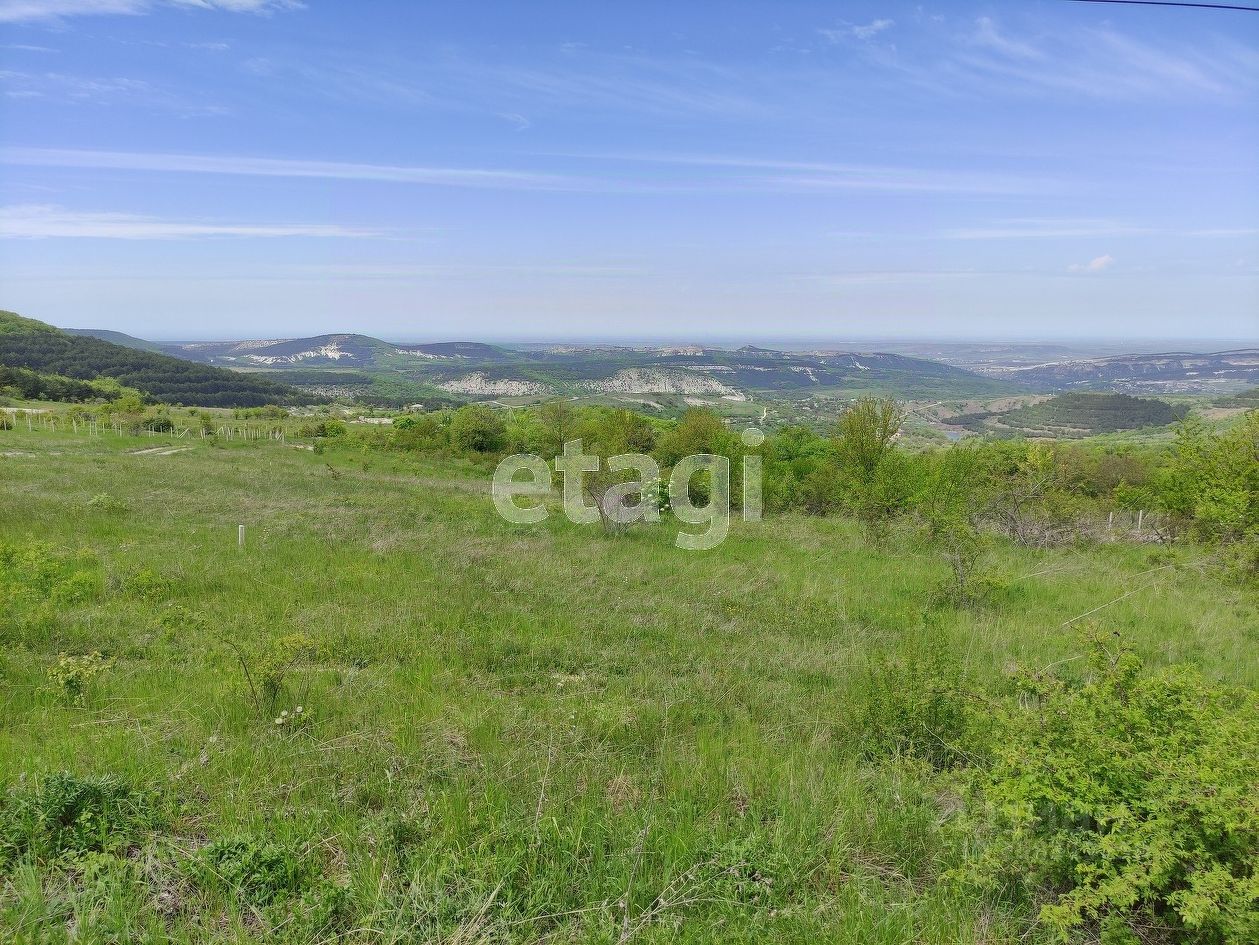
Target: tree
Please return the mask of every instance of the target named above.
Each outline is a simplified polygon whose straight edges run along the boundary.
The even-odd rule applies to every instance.
[[[502,448],[507,425],[499,414],[491,408],[483,404],[463,406],[453,414],[450,424],[450,435],[452,444],[456,449],[466,452],[492,453]]]
[[[576,411],[568,404],[557,399],[543,404],[536,410],[541,429],[540,449],[544,456],[551,457],[557,456],[562,452],[564,443],[575,438],[577,433],[578,419]]]
[[[879,466],[894,448],[894,441],[905,418],[904,408],[894,399],[879,399],[864,397],[858,400],[841,415],[837,423],[836,438],[841,461],[866,482],[872,480]]]
[[[1259,411],[1250,411],[1237,425],[1222,433],[1213,433],[1200,419],[1191,418],[1180,424],[1170,462],[1155,474],[1147,491],[1133,490],[1160,510],[1192,522],[1196,531],[1207,538],[1234,539],[1259,528]]]
[[[586,412],[576,429],[587,450],[604,458],[625,453],[648,453],[655,445],[655,432],[650,423],[644,416],[625,409],[612,409],[604,408]]]
[[[719,416],[712,411],[704,408],[693,408],[686,411],[676,426],[662,435],[656,445],[657,457],[662,466],[670,467],[686,456],[701,454],[728,454],[731,437]]]

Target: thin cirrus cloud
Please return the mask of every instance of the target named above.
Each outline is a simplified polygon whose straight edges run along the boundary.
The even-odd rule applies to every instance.
[[[1147,235],[1160,232],[1154,229],[1110,220],[1086,219],[1054,219],[1034,218],[1004,220],[988,226],[956,228],[944,231],[941,235],[946,239],[968,241],[1078,238]]]
[[[480,57],[444,50],[416,60],[381,57],[366,59],[361,55],[337,50],[320,57],[256,57],[243,64],[250,76],[299,84],[306,93],[334,101],[353,101],[441,111],[470,111],[528,116],[535,112],[626,112],[657,117],[671,115],[746,116],[773,114],[760,95],[749,90],[740,72],[696,57],[668,57],[596,52],[577,49],[552,53],[524,62],[503,61],[501,57]]]
[[[0,163],[29,166],[299,178],[316,178],[425,184],[450,186],[525,189],[573,189],[578,182],[561,175],[506,170],[386,165],[294,159],[57,149],[13,148],[0,150]]]
[[[83,238],[137,240],[180,240],[225,237],[267,238],[290,237],[341,237],[364,238],[382,236],[379,231],[340,225],[227,223],[203,221],[175,221],[130,214],[74,211],[51,205],[18,205],[0,208],[0,238],[34,239],[53,238]]]
[[[282,10],[299,8],[304,5],[298,0],[0,0],[0,22],[14,22],[52,20],[80,16],[123,15],[142,15],[161,8],[199,9],[241,13],[267,14]]]
[[[29,166],[299,178],[317,178],[495,189],[600,192],[750,192],[791,193],[841,191],[922,194],[1011,194],[1052,192],[1058,186],[1053,180],[917,168],[814,163],[722,156],[627,154],[572,154],[568,157],[630,164],[653,163],[706,169],[690,178],[667,183],[630,177],[584,176],[513,170],[370,164],[319,160],[33,148],[0,149],[0,164]]]
[[[849,38],[853,38],[863,41],[868,41],[874,38],[879,34],[895,26],[895,20],[880,18],[874,20],[867,24],[848,25],[836,28],[826,28],[818,30],[819,34],[831,42],[840,42]]]
[[[1173,44],[1145,42],[1123,34],[1111,27],[1038,30],[1012,28],[989,16],[979,16],[961,33],[942,25],[930,52],[913,58],[882,55],[866,42],[868,65],[888,71],[922,91],[934,89],[936,94],[1045,98],[1100,102],[1212,100],[1242,102],[1259,86],[1259,59],[1250,48],[1221,35]]]
[[[775,192],[861,191],[876,192],[987,194],[1016,194],[1051,193],[1065,186],[1063,182],[1050,178],[1001,174],[988,172],[958,172],[945,169],[800,161],[730,155],[646,152],[554,152],[560,156],[604,162],[670,165],[681,168],[694,167],[706,169],[704,179],[713,182],[712,170],[725,172],[719,183],[727,189],[760,190]]]
[[[1259,234],[1259,228],[1247,227],[1183,228],[1144,226],[1110,220],[1086,219],[1010,219],[997,222],[986,226],[950,229],[939,234],[941,238],[961,241],[1090,238],[1134,236],[1163,236],[1205,238],[1240,238]]]
[[[220,105],[186,99],[143,80],[123,77],[95,77],[48,71],[42,72],[28,72],[13,70],[0,70],[0,87],[4,96],[12,100],[33,100],[38,102],[86,106],[128,104],[159,111],[170,112],[185,118],[217,117],[227,115],[230,110]]]

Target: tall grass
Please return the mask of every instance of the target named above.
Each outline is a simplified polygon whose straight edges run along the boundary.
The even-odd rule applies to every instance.
[[[152,440],[17,431],[0,432],[0,543],[51,562],[50,591],[21,590],[28,570],[10,568],[0,631],[0,776],[10,787],[3,810],[44,810],[50,774],[118,778],[152,805],[121,851],[70,848],[33,859],[0,834],[0,939],[25,941],[219,941],[924,942],[1015,941],[1027,918],[1011,903],[977,901],[947,877],[962,854],[943,827],[957,803],[947,780],[907,753],[872,752],[859,723],[887,666],[920,653],[925,632],[978,691],[1005,692],[1011,666],[1073,665],[1080,627],[1121,636],[1152,664],[1195,663],[1207,676],[1252,687],[1258,680],[1254,596],[1195,565],[1202,552],[1115,545],[1036,551],[1001,545],[992,554],[1002,588],[972,609],[933,604],[949,567],[906,527],[876,547],[846,520],[785,517],[735,526],[727,543],[706,554],[675,549],[673,522],[609,538],[554,515],[540,526],[509,526],[493,514],[485,474],[473,465],[330,448],[320,456],[272,442],[200,442],[173,456],[131,455]],[[75,706],[48,679],[60,656],[101,652],[111,663]],[[259,706],[249,688],[296,634],[310,645],[280,665],[275,705]],[[305,722],[277,725],[274,718],[301,705]],[[49,596],[78,573],[79,592]]]

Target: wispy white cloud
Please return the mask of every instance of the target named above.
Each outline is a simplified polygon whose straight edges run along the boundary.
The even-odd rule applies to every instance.
[[[532,123],[527,117],[518,113],[502,113],[499,117],[514,126],[516,130],[521,131],[525,130],[531,127]]]
[[[509,110],[548,108],[632,110],[650,114],[680,114],[697,113],[745,115],[762,108],[747,91],[739,72],[695,56],[669,57],[598,53],[580,49],[567,51],[558,61],[523,65],[451,57],[434,64],[442,77],[442,86],[453,89],[467,102],[515,102],[518,107]]]
[[[1112,267],[1116,261],[1114,257],[1108,254],[1093,258],[1088,263],[1073,264],[1068,267],[1068,272],[1078,273],[1093,274],[1102,272]]]
[[[326,278],[330,279],[400,281],[464,277],[475,279],[490,277],[514,277],[571,279],[576,278],[598,279],[635,277],[647,274],[649,270],[639,266],[591,264],[551,263],[527,264],[462,263],[457,264],[409,265],[366,264],[331,264],[267,267],[267,274],[279,277]]]
[[[1259,236],[1259,228],[1249,227],[1239,227],[1229,228],[1220,228],[1190,230],[1187,235],[1200,238],[1226,238]]]
[[[1001,32],[997,25],[990,17],[982,16],[977,19],[971,41],[980,46],[986,47],[1010,58],[1038,60],[1045,58],[1044,52],[1029,43],[1013,39]]]
[[[970,87],[984,95],[1041,93],[1064,94],[1081,98],[1120,101],[1139,99],[1143,101],[1181,100],[1203,96],[1238,99],[1259,88],[1259,63],[1252,51],[1218,37],[1168,46],[1143,42],[1109,28],[1088,28],[1031,36],[1019,35],[988,17],[980,17],[960,44],[934,64],[913,67],[940,77],[951,87]]]
[[[53,72],[33,73],[3,69],[0,73],[0,82],[7,97],[16,98],[45,98],[76,102],[102,102],[152,92],[151,86],[145,81],[121,77],[86,77]]]
[[[1151,234],[1160,232],[1153,228],[1104,219],[1019,218],[998,221],[992,225],[946,230],[941,235],[944,239],[961,240],[1014,240],[1122,236]]]
[[[138,240],[180,240],[222,237],[268,238],[289,237],[343,237],[364,238],[381,236],[380,231],[339,225],[315,224],[269,224],[166,220],[132,214],[73,211],[53,205],[26,204],[0,208],[0,238],[40,239],[45,238],[84,238]]]
[[[162,8],[198,9],[242,13],[267,14],[282,10],[302,7],[300,0],[0,0],[0,22],[15,22],[59,19],[80,16],[121,15],[141,15]]]
[[[706,175],[713,188],[802,192],[847,191],[930,193],[1014,194],[1051,192],[1062,187],[1062,182],[1049,178],[982,172],[952,171],[948,169],[803,161],[730,155],[641,152],[602,153],[582,152],[565,156],[600,160],[724,169],[729,173],[720,178]]]
[[[595,174],[581,176],[517,170],[386,165],[298,159],[28,148],[0,149],[0,164],[55,167],[298,178],[319,178],[491,189],[651,193],[738,192],[794,193],[825,192],[1016,194],[1053,192],[1060,184],[1052,180],[978,172],[970,173],[924,168],[831,164],[720,156],[649,154],[591,154],[567,156],[634,164],[648,162],[702,168],[704,172],[660,182],[652,175],[645,179],[629,173],[618,176]]]
[[[874,20],[867,24],[855,24],[834,28],[827,28],[818,30],[819,34],[832,42],[839,42],[849,38],[853,38],[863,41],[869,41],[884,31],[891,28],[896,24],[892,19],[880,18]]]
[[[217,104],[193,101],[157,87],[147,81],[125,77],[94,77],[55,72],[26,72],[0,69],[0,94],[12,100],[36,100],[40,102],[79,105],[107,105],[126,104],[174,113],[180,117],[210,117],[228,114],[230,109]]]
[[[568,47],[523,61],[473,56],[459,50],[441,49],[427,56],[403,60],[336,51],[321,56],[253,58],[243,65],[248,73],[266,79],[286,82],[304,92],[334,101],[444,111],[469,111],[495,115],[529,115],[587,111],[594,113],[627,112],[650,115],[746,115],[771,112],[758,92],[749,89],[746,74],[691,55],[658,57],[593,51],[582,47]]]
[[[940,238],[955,240],[1005,240],[1091,238],[1137,236],[1160,236],[1202,238],[1229,238],[1259,235],[1259,228],[1237,227],[1195,228],[1141,225],[1108,219],[1070,218],[1018,218],[997,221],[987,225],[946,230],[939,234]]]
[[[308,160],[226,156],[49,149],[13,148],[0,150],[0,163],[16,165],[275,177],[332,179],[394,182],[465,187],[520,189],[578,189],[579,181],[559,175],[506,170],[386,165]]]
[[[799,281],[815,284],[824,287],[839,287],[869,285],[902,285],[909,282],[929,282],[947,280],[972,279],[982,277],[988,273],[971,270],[943,269],[920,269],[918,270],[877,270],[821,273],[809,274],[799,277]]]

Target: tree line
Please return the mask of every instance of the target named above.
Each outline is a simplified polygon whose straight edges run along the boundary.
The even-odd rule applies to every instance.
[[[827,434],[799,426],[782,427],[754,448],[710,410],[695,407],[674,421],[609,407],[573,407],[561,401],[506,412],[483,405],[403,415],[388,427],[353,434],[392,449],[487,460],[522,451],[553,459],[569,440],[580,439],[585,452],[605,457],[626,452],[648,453],[667,471],[682,457],[699,453],[719,454],[730,459],[732,495],[737,506],[744,455],[761,456],[766,511],[854,515],[877,536],[902,519],[913,519],[959,556],[993,536],[1003,536],[1024,545],[1046,546],[1099,537],[1109,512],[1120,508],[1151,513],[1151,538],[1259,543],[1259,411],[1250,412],[1230,428],[1218,432],[1193,415],[1179,423],[1172,443],[1111,445],[978,438],[944,448],[911,450],[901,446],[904,409],[895,401],[863,398],[844,411]],[[348,430],[334,419],[305,431],[312,436],[345,436]]]

